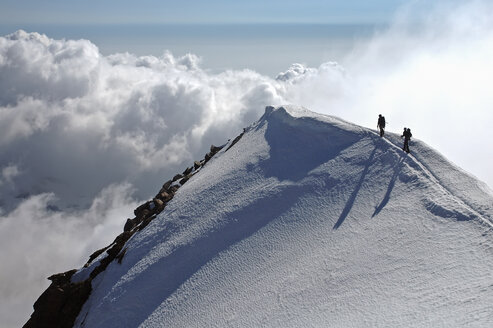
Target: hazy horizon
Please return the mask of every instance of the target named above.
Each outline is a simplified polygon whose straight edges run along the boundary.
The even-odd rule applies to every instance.
[[[259,118],[267,105],[297,104],[319,113],[334,115],[365,127],[376,128],[378,113],[387,117],[387,132],[400,133],[405,125],[412,129],[414,139],[420,139],[468,172],[493,187],[491,135],[493,68],[493,5],[486,1],[398,1],[382,0],[371,4],[355,0],[342,4],[337,1],[311,1],[304,3],[273,1],[262,11],[262,3],[229,5],[217,0],[207,5],[193,0],[195,7],[168,1],[152,3],[106,2],[69,3],[57,0],[50,3],[7,0],[0,6],[0,169],[0,260],[3,264],[0,281],[0,317],[8,318],[6,325],[14,327],[26,321],[34,302],[48,283],[46,276],[83,264],[89,254],[111,241],[139,203],[156,193],[163,182],[204,156],[211,144],[222,144]]]
[[[320,23],[316,24],[302,23],[211,23],[205,24],[169,23],[167,24],[0,24],[0,35],[6,35],[19,30],[42,33],[53,39],[86,39],[97,45],[99,50],[104,56],[127,52],[139,56],[161,56],[165,51],[169,51],[174,55],[179,57],[190,53],[199,56],[201,60],[201,67],[214,73],[230,70],[252,69],[262,74],[275,78],[277,74],[286,70],[294,63],[303,63],[308,66],[317,67],[321,64],[328,61],[342,62],[357,44],[369,39],[376,33],[384,29],[386,24],[376,24]]]

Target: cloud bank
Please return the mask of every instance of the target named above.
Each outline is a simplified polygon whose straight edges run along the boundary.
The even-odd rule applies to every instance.
[[[18,326],[26,321],[36,298],[48,284],[46,276],[82,265],[92,251],[110,242],[117,234],[138,203],[154,194],[165,180],[203,156],[211,144],[222,144],[260,117],[266,105],[296,104],[375,128],[378,113],[385,114],[389,123],[387,130],[400,133],[403,126],[411,127],[415,137],[426,141],[464,168],[493,185],[490,169],[493,151],[490,146],[493,99],[490,88],[493,83],[493,6],[476,0],[459,6],[441,7],[424,11],[412,6],[403,9],[390,28],[377,34],[370,42],[359,45],[343,63],[327,62],[315,68],[294,64],[275,79],[247,70],[211,74],[200,66],[200,58],[194,55],[176,57],[166,51],[161,57],[149,56],[138,57],[128,53],[103,56],[95,45],[86,40],[54,40],[44,35],[20,31],[0,38],[0,257],[2,264],[0,283],[0,316],[8,319],[7,326]]]
[[[388,119],[387,130],[400,133],[404,126],[411,128],[415,137],[425,141],[461,167],[472,173],[493,187],[493,175],[490,168],[493,158],[493,148],[487,144],[492,137],[490,125],[493,120],[493,95],[491,88],[493,81],[493,4],[485,1],[450,2],[431,5],[423,1],[414,1],[409,5],[402,8],[389,28],[380,31],[368,42],[358,45],[345,60],[339,74],[332,69],[327,71],[327,63],[316,69],[306,69],[301,75],[299,69],[291,73],[294,79],[285,98],[291,101],[317,111],[338,116],[362,125],[376,128],[376,118],[380,112]]]
[[[238,134],[261,115],[265,104],[280,104],[282,100],[274,86],[275,81],[249,70],[210,75],[199,67],[199,57],[192,55],[176,58],[168,52],[159,57],[139,57],[129,54],[102,56],[95,45],[85,40],[53,40],[44,35],[19,31],[0,39],[0,184],[0,208],[1,260],[3,269],[0,281],[2,318],[16,318],[8,325],[17,326],[28,318],[35,300],[47,283],[46,277],[53,273],[80,266],[94,250],[110,242],[122,228],[126,217],[130,217],[138,202],[155,194],[163,182],[204,156],[211,144],[221,144]]]
[[[49,207],[56,196],[52,193],[46,193],[35,195],[20,203],[15,210],[4,216],[0,216],[0,261],[2,265],[0,272],[0,315],[3,327],[19,327],[26,322],[32,311],[33,302],[38,298],[43,290],[50,284],[46,277],[58,271],[65,271],[71,267],[80,267],[95,250],[94,246],[99,244],[104,240],[113,239],[122,228],[122,218],[127,217],[138,204],[131,197],[133,188],[128,184],[108,186],[97,195],[89,208],[81,211],[55,211]]]

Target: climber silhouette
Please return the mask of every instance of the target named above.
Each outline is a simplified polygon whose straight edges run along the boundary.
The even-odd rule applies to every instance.
[[[412,136],[410,128],[405,128],[404,126],[404,130],[403,133],[401,137],[402,139],[404,136],[404,141],[403,150],[407,152],[408,153],[410,152],[409,147],[409,142]]]
[[[380,137],[383,137],[384,133],[385,126],[386,122],[385,121],[385,117],[380,114],[379,115],[379,116],[377,124],[377,129],[381,130],[380,131]]]

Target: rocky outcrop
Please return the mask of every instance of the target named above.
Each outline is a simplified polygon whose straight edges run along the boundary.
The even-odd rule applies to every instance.
[[[89,296],[92,288],[89,280],[77,283],[71,283],[71,277],[77,270],[72,270],[67,272],[54,275],[48,278],[52,283],[38,299],[34,305],[34,312],[29,320],[24,326],[24,328],[50,328],[54,327],[65,328],[69,328],[73,326],[75,319],[79,313],[83,305]]]
[[[241,139],[244,134],[246,130],[244,129],[242,133],[235,138],[231,143],[226,150],[227,151],[232,147]],[[212,150],[212,145],[211,148]]]
[[[142,204],[134,210],[134,219],[127,218],[123,231],[110,245],[94,252],[84,266],[87,269],[92,269],[88,278],[80,282],[72,282],[71,278],[77,270],[73,270],[53,275],[47,279],[53,282],[34,304],[34,311],[24,328],[72,327],[81,309],[91,292],[92,288],[92,281],[99,273],[103,272],[110,263],[116,259],[119,264],[124,258],[126,250],[125,245],[132,235],[143,229],[164,210],[168,202],[172,200],[179,188],[184,184],[195,174],[218,152],[223,148],[212,145],[209,151],[203,160],[194,162],[193,166],[186,168],[182,174],[177,174],[170,180],[166,181],[153,199]]]

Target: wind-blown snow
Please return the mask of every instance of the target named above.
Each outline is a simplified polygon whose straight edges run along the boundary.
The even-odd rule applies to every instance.
[[[127,242],[127,251],[121,264],[114,262],[93,282],[93,291],[77,320],[76,327],[257,327],[438,326],[470,326],[485,327],[492,322],[493,282],[492,195],[483,190],[484,185],[447,161],[438,153],[419,141],[412,140],[410,154],[403,153],[398,135],[388,134],[383,140],[374,132],[329,116],[318,115],[301,108],[287,106],[276,109],[270,106],[258,122],[249,127],[240,141],[226,152],[226,147],[180,189],[175,197],[154,221]]]

